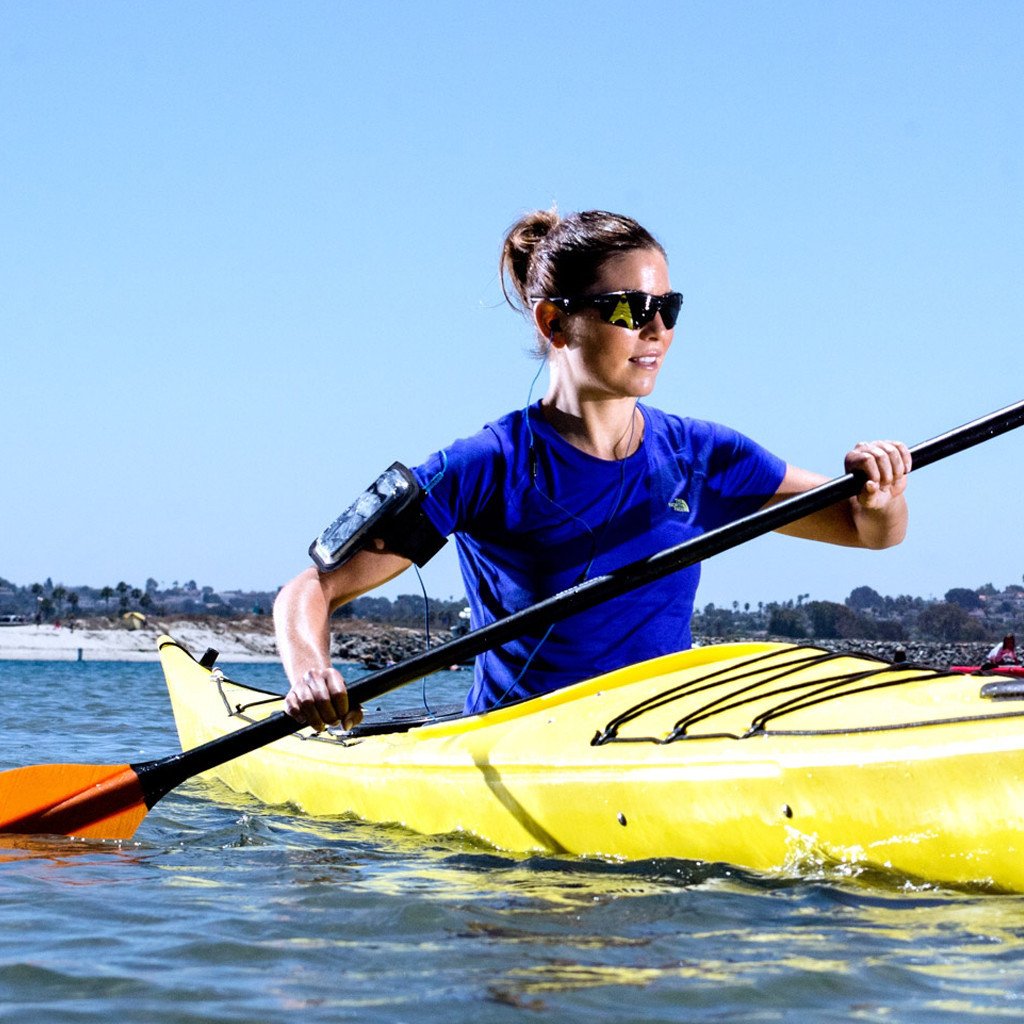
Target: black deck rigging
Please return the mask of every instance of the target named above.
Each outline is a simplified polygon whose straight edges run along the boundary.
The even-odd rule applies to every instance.
[[[768,729],[768,725],[789,714],[842,697],[949,676],[938,668],[902,661],[890,663],[870,655],[851,652],[835,653],[813,648],[787,648],[744,660],[741,664],[717,668],[651,696],[615,716],[592,740],[593,745],[620,742],[668,743],[713,738],[745,739],[767,735],[831,735],[896,730],[971,721],[1024,716],[1024,710],[971,716],[958,716],[867,726],[810,730]],[[700,693],[717,691],[709,700],[680,717],[665,736],[620,737],[619,729],[649,712]],[[769,699],[777,702],[752,717],[749,727],[742,733],[720,731],[694,734],[690,730],[696,725],[728,711],[754,703],[762,704]],[[873,663],[875,667],[795,679],[808,669],[853,657]],[[778,667],[771,671],[773,661]]]

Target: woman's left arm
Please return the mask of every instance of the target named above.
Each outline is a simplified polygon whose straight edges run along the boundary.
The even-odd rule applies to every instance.
[[[867,477],[864,487],[855,497],[781,528],[778,532],[793,536],[842,545],[879,549],[896,545],[902,541],[906,533],[908,513],[904,492],[911,467],[911,454],[904,443],[891,441],[859,442],[845,457],[846,472],[860,471]],[[827,477],[788,464],[783,480],[769,505],[827,482]]]

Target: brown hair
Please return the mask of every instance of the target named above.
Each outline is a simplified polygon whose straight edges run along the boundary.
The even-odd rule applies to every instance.
[[[612,257],[630,251],[652,249],[666,255],[660,243],[636,221],[626,216],[598,210],[584,211],[562,217],[554,209],[526,214],[510,228],[503,243],[499,266],[502,290],[508,303],[525,311],[532,307],[532,299],[537,297],[572,296],[582,294],[593,285],[603,264]],[[514,294],[510,294],[506,282],[511,283]]]

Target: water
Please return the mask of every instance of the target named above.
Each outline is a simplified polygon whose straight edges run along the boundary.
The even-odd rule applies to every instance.
[[[189,783],[156,805],[131,843],[0,838],[0,1022],[388,1022],[654,1022],[791,1021],[943,1022],[1024,1018],[1024,898],[924,889],[890,877],[765,878],[726,867],[675,861],[626,865],[503,855],[454,838],[426,839],[402,831],[345,820],[309,821],[206,784]],[[158,664],[0,662],[0,769],[39,762],[121,763],[162,756],[177,746]],[[277,666],[223,666],[229,675],[275,689],[282,680]],[[432,692],[439,703],[465,688],[469,675],[452,672]],[[419,699],[416,683],[398,699],[406,705]]]

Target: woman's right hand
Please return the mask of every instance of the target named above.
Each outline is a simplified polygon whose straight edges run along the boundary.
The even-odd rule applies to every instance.
[[[362,710],[358,706],[350,708],[345,684],[341,673],[332,667],[306,671],[297,682],[293,684],[285,700],[285,711],[292,717],[319,732],[329,726],[340,724],[347,730],[359,724],[363,717]]]
[[[358,706],[350,708],[343,678],[330,664],[330,617],[335,609],[396,576],[412,563],[394,554],[362,550],[334,572],[321,574],[312,565],[282,587],[274,601],[274,619],[277,647],[291,688],[285,700],[285,710],[291,717],[319,731],[339,723],[349,729],[362,720],[362,711]]]

